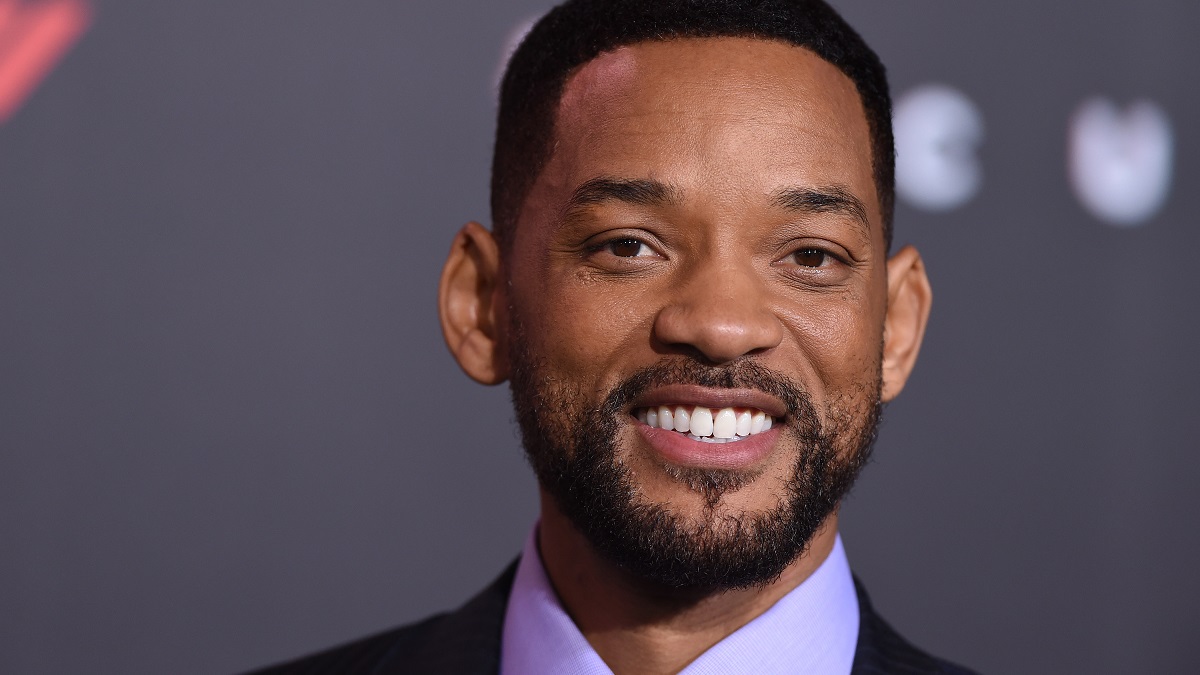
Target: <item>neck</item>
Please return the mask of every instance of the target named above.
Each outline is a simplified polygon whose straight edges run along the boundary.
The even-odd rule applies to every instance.
[[[658,587],[632,577],[603,558],[557,508],[552,499],[542,493],[538,543],[545,571],[564,607],[590,644],[616,675],[635,672],[655,675],[679,672],[702,653],[761,614],[806,579],[827,559],[836,539],[837,513],[831,514],[816,533],[803,555],[786,568],[779,578],[766,586],[739,590],[713,592],[679,591]]]

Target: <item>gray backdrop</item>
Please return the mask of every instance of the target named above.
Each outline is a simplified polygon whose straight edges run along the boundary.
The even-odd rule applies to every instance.
[[[489,580],[516,553],[536,513],[535,486],[519,452],[505,391],[471,384],[445,353],[435,318],[435,281],[453,232],[468,218],[485,222],[496,69],[512,30],[550,4],[539,0],[299,2],[294,0],[96,1],[93,26],[0,131],[0,667],[3,673],[226,673],[293,656],[459,604]],[[947,84],[974,103],[984,125],[981,186],[965,204],[937,212],[900,204],[897,240],[917,243],[930,266],[937,300],[916,377],[888,412],[875,460],[846,507],[844,536],[852,563],[886,616],[917,644],[990,673],[1200,673],[1197,507],[1197,251],[1200,7],[1189,0],[951,2],[844,0],[837,3],[888,63],[897,95],[928,82]],[[1166,203],[1133,227],[1115,227],[1084,206],[1068,178],[1069,121],[1095,95],[1121,106],[1146,98],[1170,116],[1175,167]]]

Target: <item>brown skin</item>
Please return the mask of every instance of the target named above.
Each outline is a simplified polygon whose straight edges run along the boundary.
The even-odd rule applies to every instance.
[[[732,37],[637,44],[602,55],[580,68],[568,81],[557,116],[555,149],[524,204],[510,253],[503,256],[490,232],[472,222],[457,235],[443,274],[439,299],[446,342],[467,375],[488,385],[504,381],[508,374],[508,311],[516,312],[526,332],[527,350],[542,361],[545,374],[579,384],[597,406],[620,380],[668,355],[686,354],[716,365],[750,358],[802,385],[828,424],[873,404],[872,383],[881,376],[884,402],[898,395],[914,365],[927,320],[932,296],[920,255],[910,246],[887,258],[866,118],[854,84],[833,66],[806,50],[777,42]],[[837,530],[837,514],[830,515],[807,549],[775,582],[764,587],[695,596],[651,588],[601,558],[543,491],[539,546],[547,572],[564,606],[594,648],[615,673],[673,673],[759,614],[809,576],[830,553]],[[704,499],[664,471],[630,424],[621,431],[619,458],[631,468],[640,500],[668,505],[680,516],[702,522]],[[779,505],[778,490],[796,462],[795,448],[781,448],[762,461],[760,478],[720,499],[717,515],[765,511]],[[565,210],[577,188],[598,177],[656,181],[669,187],[672,199],[648,205],[610,198]],[[793,188],[840,191],[864,205],[863,219],[844,209],[821,213],[780,206],[776,195]]]

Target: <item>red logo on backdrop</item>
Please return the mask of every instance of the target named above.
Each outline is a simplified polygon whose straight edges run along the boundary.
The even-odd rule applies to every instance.
[[[49,74],[51,70],[87,29],[91,21],[92,9],[88,0],[0,0],[0,124],[6,122]]]

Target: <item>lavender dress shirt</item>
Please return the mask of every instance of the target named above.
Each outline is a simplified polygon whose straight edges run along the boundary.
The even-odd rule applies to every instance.
[[[851,671],[859,629],[859,609],[849,565],[839,535],[829,556],[809,578],[756,618],[709,649],[681,671],[681,675],[727,675],[731,673],[831,675],[847,675]],[[546,575],[536,544],[536,524],[527,540],[516,573],[504,620],[501,653],[501,675],[613,675],[611,671],[597,654],[562,607]]]

